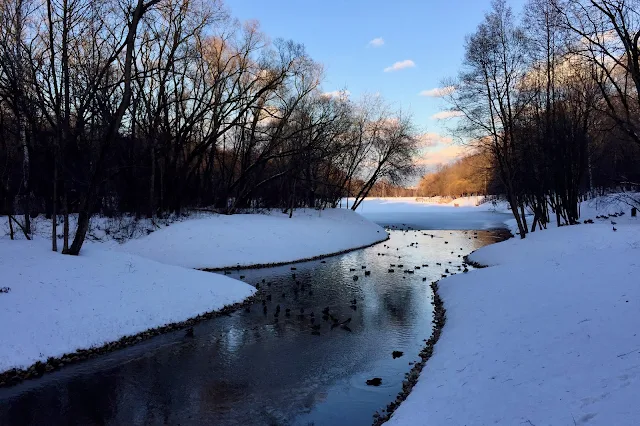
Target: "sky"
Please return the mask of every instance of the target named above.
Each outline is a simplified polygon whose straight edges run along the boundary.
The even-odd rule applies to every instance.
[[[348,90],[352,99],[357,100],[361,95],[378,93],[395,108],[411,113],[415,124],[431,143],[423,152],[418,162],[428,170],[439,164],[450,162],[466,150],[451,138],[452,119],[439,119],[448,108],[443,99],[420,94],[441,87],[444,79],[456,76],[463,58],[465,36],[473,32],[490,8],[491,0],[274,0],[267,1],[247,0],[226,0],[226,4],[234,17],[242,21],[254,19],[260,22],[260,27],[271,39],[282,38],[304,44],[310,57],[324,65],[326,77],[321,89],[326,92]],[[509,0],[510,4],[516,13],[520,12],[526,0]]]

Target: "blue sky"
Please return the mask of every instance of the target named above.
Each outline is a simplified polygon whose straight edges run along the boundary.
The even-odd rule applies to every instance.
[[[464,148],[450,143],[447,120],[436,120],[431,117],[447,108],[440,98],[420,96],[420,92],[440,87],[442,80],[456,75],[462,61],[464,37],[473,31],[490,7],[490,0],[314,0],[275,0],[267,1],[245,0],[225,0],[233,16],[241,20],[258,19],[262,30],[270,37],[290,39],[304,44],[310,56],[324,65],[326,77],[323,87],[324,92],[347,89],[354,100],[364,93],[379,93],[395,107],[410,111],[416,124],[422,132],[431,134],[434,145],[426,151],[422,161],[427,167],[449,161],[459,155]],[[385,72],[385,68],[402,61],[412,61],[416,66]],[[510,0],[515,12],[519,12],[525,0]],[[368,42],[380,37],[385,43],[375,48]]]

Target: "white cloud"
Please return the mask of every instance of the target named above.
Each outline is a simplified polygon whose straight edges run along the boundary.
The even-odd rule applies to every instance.
[[[448,95],[454,92],[456,87],[452,86],[447,86],[445,87],[439,88],[435,88],[428,90],[421,91],[419,94],[420,96],[431,97],[443,97]]]
[[[463,115],[462,111],[449,110],[445,111],[442,111],[437,113],[432,116],[431,115],[431,119],[437,120],[450,119],[448,118],[459,117]]]
[[[408,60],[400,61],[395,63],[391,66],[384,69],[384,72],[389,72],[401,70],[407,68],[411,68],[416,66],[414,62],[412,60],[406,59]]]
[[[336,90],[334,91],[328,92],[324,92],[321,96],[325,97],[343,99],[348,99],[351,93],[350,91],[346,90]]]
[[[450,137],[441,135],[437,133],[424,133],[418,137],[419,143],[422,147],[431,147],[437,145],[450,145],[453,143],[453,139]]]
[[[383,38],[382,37],[378,37],[371,40],[368,44],[369,47],[377,48],[383,46],[385,43]]]

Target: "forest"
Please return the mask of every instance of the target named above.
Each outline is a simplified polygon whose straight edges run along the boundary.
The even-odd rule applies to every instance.
[[[201,207],[229,215],[247,209],[279,208],[292,214],[296,207],[335,207],[343,197],[355,197],[354,210],[367,195],[461,195],[473,193],[504,194],[517,220],[521,237],[554,219],[560,225],[579,221],[578,200],[586,194],[609,188],[635,189],[640,181],[640,134],[638,116],[640,105],[640,4],[639,0],[530,0],[521,16],[516,16],[504,0],[496,0],[475,32],[467,37],[462,67],[457,77],[445,81],[445,98],[456,115],[453,132],[474,150],[474,154],[424,177],[415,191],[402,187],[418,171],[414,160],[420,151],[419,132],[410,115],[392,108],[378,95],[351,101],[346,91],[323,92],[323,66],[308,56],[303,45],[290,40],[271,40],[254,21],[239,23],[220,0],[1,0],[0,5],[0,214],[8,215],[11,230],[31,236],[30,219],[42,214],[52,220],[52,249],[58,251],[56,235],[62,235],[64,253],[79,254],[93,214],[161,217]],[[77,214],[77,229],[69,230],[69,214]]]
[[[465,56],[458,76],[445,82],[447,102],[460,118],[453,131],[475,149],[475,154],[422,179],[419,191],[423,195],[445,193],[453,195],[491,191],[488,186],[497,182],[508,202],[516,220],[521,238],[555,220],[558,226],[579,223],[578,202],[587,194],[608,189],[637,190],[640,179],[640,46],[640,1],[633,0],[529,0],[521,17],[516,17],[505,0],[493,0],[491,11],[465,42]]]
[[[379,96],[371,96],[354,103],[342,92],[322,92],[323,66],[310,58],[301,44],[285,40],[270,40],[256,22],[238,23],[219,0],[1,0],[0,5],[0,214],[8,214],[10,225],[30,237],[30,219],[42,213],[53,219],[52,248],[57,251],[57,217],[62,216],[63,253],[78,254],[93,214],[157,217],[203,206],[229,215],[242,209],[314,207],[334,206],[346,194],[356,197],[355,208],[380,179],[395,185],[414,172],[413,157],[417,148],[416,131],[409,117],[389,108]],[[70,235],[68,216],[78,214],[78,225],[74,235]]]

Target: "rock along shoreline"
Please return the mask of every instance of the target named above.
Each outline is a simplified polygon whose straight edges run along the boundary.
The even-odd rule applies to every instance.
[[[83,349],[57,357],[50,357],[45,361],[39,361],[24,369],[15,368],[0,373],[0,388],[14,386],[26,380],[38,378],[45,374],[59,370],[66,365],[73,364],[134,345],[155,336],[189,327],[203,321],[230,314],[251,305],[259,296],[261,292],[257,291],[254,295],[240,302],[226,306],[219,310],[207,312],[180,322],[173,323],[149,329],[133,335],[124,336],[118,340],[106,343],[102,346]],[[293,264],[322,259],[343,254],[373,246],[389,239],[389,233],[385,238],[367,245],[356,247],[341,251],[293,261],[269,264],[239,265],[233,267],[215,268],[203,268],[202,271],[211,272],[229,271],[243,269],[258,269]]]
[[[439,284],[440,280],[431,283],[431,287],[433,292],[433,304],[434,308],[433,329],[432,335],[426,342],[424,347],[419,354],[420,360],[416,362],[408,373],[405,373],[405,379],[402,385],[402,389],[398,394],[395,400],[387,405],[385,409],[381,412],[374,412],[373,426],[378,426],[383,424],[390,419],[393,413],[408,396],[417,382],[421,372],[424,367],[433,354],[434,347],[439,339],[446,321],[446,310],[443,302],[438,292]],[[488,265],[483,265],[468,258],[473,252],[463,257],[464,262],[473,267],[479,269],[488,267]],[[498,235],[503,238],[495,242],[498,243],[510,239],[514,235],[508,230],[502,230]]]
[[[270,263],[261,264],[241,265],[213,268],[202,268],[198,270],[209,272],[234,271],[246,269],[260,269],[295,264],[317,260],[323,259],[344,254],[374,246],[382,242],[388,241],[390,237],[388,232],[386,238],[380,240],[372,243],[336,252],[290,261]]]
[[[186,328],[203,321],[230,314],[253,303],[260,294],[258,290],[255,294],[235,304],[227,305],[221,309],[204,313],[180,322],[173,323],[149,329],[133,335],[125,336],[116,341],[108,342],[101,346],[78,350],[74,352],[65,354],[59,357],[50,357],[45,361],[39,361],[24,369],[11,369],[0,373],[0,388],[13,386],[30,379],[38,378],[47,373],[58,370],[66,365],[73,364],[121,349],[128,347],[161,334]]]

